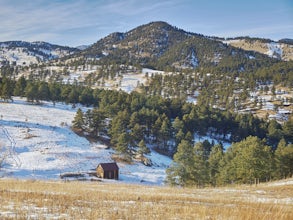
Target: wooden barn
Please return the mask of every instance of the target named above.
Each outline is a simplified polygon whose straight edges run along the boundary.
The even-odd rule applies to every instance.
[[[97,176],[106,179],[114,179],[118,180],[119,176],[119,168],[117,164],[115,163],[101,163],[97,166],[96,173],[97,171]]]

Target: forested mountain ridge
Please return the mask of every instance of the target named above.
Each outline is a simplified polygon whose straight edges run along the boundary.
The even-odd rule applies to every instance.
[[[197,67],[226,66],[235,60],[239,64],[234,70],[241,71],[249,66],[255,66],[250,63],[258,63],[262,61],[260,65],[264,65],[264,60],[268,63],[275,62],[267,56],[253,51],[247,51],[240,49],[206,36],[194,33],[187,32],[176,27],[172,26],[165,22],[152,22],[148,24],[140,26],[126,33],[113,33],[98,41],[90,47],[79,54],[88,58],[98,58],[101,63],[115,63],[137,65],[150,67],[162,70],[189,69],[193,69]]]

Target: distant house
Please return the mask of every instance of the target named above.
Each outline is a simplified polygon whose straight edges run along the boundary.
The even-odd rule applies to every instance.
[[[117,164],[115,163],[101,163],[96,167],[97,176],[106,179],[114,179],[118,180],[119,176],[119,168]]]

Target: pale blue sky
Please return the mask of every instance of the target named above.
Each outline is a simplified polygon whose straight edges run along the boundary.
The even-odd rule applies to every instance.
[[[214,36],[227,37],[246,36],[268,38],[275,40],[283,38],[293,38],[293,0],[0,0],[0,41],[16,40],[35,41],[45,41],[57,44],[71,46],[76,46],[86,44],[91,44],[113,32],[126,32],[140,25],[148,23],[152,21],[165,21],[184,30],[205,35]]]

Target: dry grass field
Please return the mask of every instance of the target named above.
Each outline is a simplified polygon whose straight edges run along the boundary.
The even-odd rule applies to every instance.
[[[202,189],[190,188],[176,188],[152,186],[132,185],[128,185],[119,183],[91,182],[81,182],[41,181],[6,179],[0,179],[0,219],[226,219],[256,219],[260,220],[279,219],[293,219],[293,179],[291,179],[285,184],[272,183],[255,186],[239,186],[216,188],[206,188]]]

